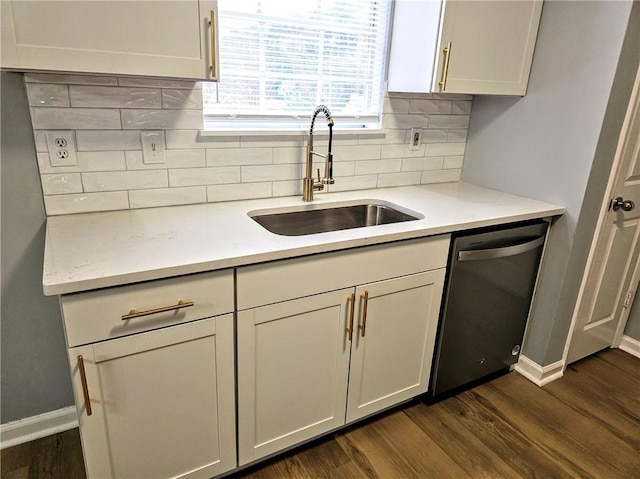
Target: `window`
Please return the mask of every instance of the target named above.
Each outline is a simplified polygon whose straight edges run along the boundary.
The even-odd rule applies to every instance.
[[[316,105],[325,104],[331,110],[336,124],[355,128],[377,126],[381,115],[390,8],[390,0],[218,0],[220,60],[220,83],[205,83],[204,90],[205,129],[222,129],[307,128],[309,117]]]

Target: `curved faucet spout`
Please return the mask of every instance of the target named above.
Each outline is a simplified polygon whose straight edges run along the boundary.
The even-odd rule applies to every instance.
[[[313,201],[313,192],[323,190],[325,184],[334,184],[333,173],[333,165],[332,142],[333,130],[334,122],[330,110],[324,105],[318,105],[315,109],[312,115],[307,148],[305,175],[303,179],[303,201]],[[327,154],[325,155],[318,153],[313,150],[313,133],[315,121],[317,117],[321,112],[325,115],[329,129],[329,137]],[[320,179],[320,173],[318,169],[318,181],[314,180],[312,171],[313,165],[313,155],[325,158],[325,174],[324,178]]]
[[[331,113],[327,106],[323,105],[318,105],[314,111],[312,115],[311,123],[309,133],[311,136],[313,133],[314,125],[317,115],[322,112],[325,116],[327,121],[328,126],[331,128],[333,127],[334,123]]]

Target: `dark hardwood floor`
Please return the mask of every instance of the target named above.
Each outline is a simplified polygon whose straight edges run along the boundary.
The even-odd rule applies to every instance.
[[[540,389],[516,373],[511,373],[431,406],[415,401],[284,454],[266,462],[228,476],[234,479],[371,478],[629,478],[640,479],[640,360],[619,350],[606,350],[569,366],[562,379]],[[77,429],[63,433],[3,450],[1,458],[2,479],[85,478]]]

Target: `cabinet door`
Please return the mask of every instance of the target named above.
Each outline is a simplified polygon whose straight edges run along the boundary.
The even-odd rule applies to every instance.
[[[222,316],[71,349],[69,353],[75,397],[78,408],[81,436],[88,477],[113,478],[206,478],[235,468],[235,436],[233,315]],[[91,408],[90,416],[85,393]]]
[[[349,340],[346,331],[348,317],[347,299],[354,290],[344,289],[336,291],[251,309],[238,313],[238,409],[239,465],[245,464],[343,425],[345,417],[345,402],[350,351]]]
[[[214,30],[208,24],[210,12],[216,8],[216,0],[116,1],[86,0],[75,1],[63,0],[29,1],[2,1],[3,51],[3,67],[26,69],[191,78],[196,79],[210,79],[211,35]]]
[[[439,313],[443,289],[445,269],[440,269],[418,274],[361,286],[355,290],[358,303],[357,328],[354,333],[348,391],[347,422],[353,421],[426,392],[430,373]]]
[[[436,61],[437,72],[434,78],[434,91],[454,93],[525,95],[542,7],[542,0],[502,1],[445,1],[438,54]],[[446,87],[442,88],[438,83],[445,76],[443,70],[447,62]],[[443,50],[451,42],[448,60]]]

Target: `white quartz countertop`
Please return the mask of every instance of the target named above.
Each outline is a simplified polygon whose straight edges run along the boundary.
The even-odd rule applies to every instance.
[[[562,207],[465,183],[446,183],[442,184],[366,190],[336,193],[317,193],[314,203],[305,203],[298,197],[289,197],[83,214],[48,217],[47,224],[43,276],[43,290],[46,295],[57,295],[163,278],[335,250],[452,232],[562,214]],[[392,203],[422,215],[423,219],[392,224],[300,236],[281,236],[269,232],[249,217],[248,213],[255,210],[292,207],[321,208],[330,203],[373,199]]]

